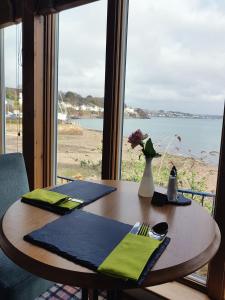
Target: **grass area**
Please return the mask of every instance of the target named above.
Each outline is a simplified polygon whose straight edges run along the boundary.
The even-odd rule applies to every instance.
[[[77,179],[82,179],[87,178],[92,179],[101,178],[101,162],[99,159],[97,162],[87,159],[88,160],[83,159],[76,165],[71,165],[59,164],[58,167],[59,173],[66,177],[71,177]],[[199,177],[195,170],[180,169],[178,176],[178,188],[182,188],[189,189],[194,191],[203,192],[206,190],[206,177]],[[121,176],[122,180],[132,181],[136,182],[140,182],[142,177],[145,164],[144,158],[137,160],[122,161],[122,172]],[[167,187],[170,170],[170,166],[167,164],[161,166],[159,171],[159,165],[153,163],[153,171],[154,183],[158,186]],[[212,198],[204,198],[204,205],[211,214],[212,208]],[[202,200],[202,196],[194,196],[194,200],[201,204]],[[190,197],[190,194],[185,196]]]
[[[193,191],[204,192],[206,191],[206,176],[199,177],[195,170],[191,169],[187,170],[188,169],[180,169],[178,175],[178,188],[189,189]],[[123,161],[122,166],[122,179],[125,180],[139,182],[141,181],[142,176],[145,164],[144,158],[140,160]],[[167,164],[161,166],[160,171],[158,164],[153,165],[153,176],[155,185],[160,186],[167,188],[168,180],[170,172],[170,166]],[[212,198],[204,198],[204,206],[211,214],[212,208]],[[202,202],[202,196],[198,196],[194,196],[194,200],[201,204]],[[190,194],[185,196],[190,197]]]

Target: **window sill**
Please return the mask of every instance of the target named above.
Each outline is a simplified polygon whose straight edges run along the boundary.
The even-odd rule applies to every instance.
[[[201,292],[187,286],[183,284],[173,281],[168,283],[151,287],[147,288],[143,290],[142,289],[130,290],[126,291],[126,295],[130,295],[130,299],[135,299],[148,300],[152,299],[153,300],[167,299],[174,300],[185,300],[189,299],[202,300],[210,300],[210,298],[205,294]]]

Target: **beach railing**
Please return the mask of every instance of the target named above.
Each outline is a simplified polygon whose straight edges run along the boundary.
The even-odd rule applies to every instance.
[[[70,177],[58,176],[57,177],[57,183],[62,183],[60,184],[67,183],[73,181],[74,181],[76,180]]]
[[[213,215],[213,205],[215,198],[215,193],[202,192],[198,191],[191,190],[187,189],[178,189],[178,192],[185,196],[190,197],[194,200],[198,201],[203,207],[206,206]],[[61,176],[57,176],[58,182],[59,183],[63,184],[64,183],[70,182],[76,180],[74,179],[69,177]]]
[[[215,200],[215,193],[203,192],[186,189],[178,189],[178,192],[185,196],[190,197],[194,200],[195,200],[201,204],[202,206],[207,208],[212,215],[213,215],[213,209],[214,205],[213,204]]]

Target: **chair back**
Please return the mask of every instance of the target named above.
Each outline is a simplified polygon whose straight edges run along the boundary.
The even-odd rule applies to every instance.
[[[28,181],[27,174],[23,157],[22,153],[11,153],[9,154],[1,154],[0,157],[0,218],[4,213],[8,207],[25,193],[29,191],[29,186]]]

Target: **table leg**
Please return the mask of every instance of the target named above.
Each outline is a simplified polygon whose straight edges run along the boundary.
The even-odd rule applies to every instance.
[[[107,300],[121,300],[122,295],[122,291],[120,290],[108,290],[107,293]]]
[[[107,300],[113,300],[114,293],[112,292],[115,292],[111,290],[107,290]]]
[[[89,289],[88,292],[89,300],[98,300],[98,290],[94,289]]]
[[[82,292],[81,290],[82,294],[82,295],[81,299],[84,300],[88,300],[88,289],[82,288]]]

